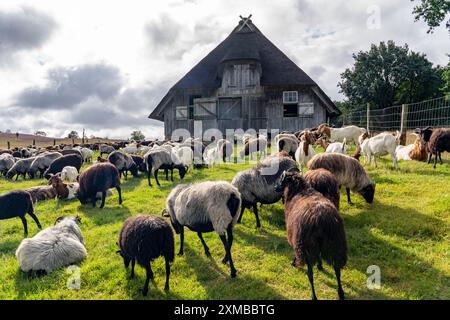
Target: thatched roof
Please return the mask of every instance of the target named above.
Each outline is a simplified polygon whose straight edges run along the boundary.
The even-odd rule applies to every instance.
[[[215,89],[221,86],[220,72],[221,68],[226,61],[235,60],[255,61],[260,63],[262,71],[260,82],[261,86],[303,85],[317,87],[317,91],[325,97],[319,97],[326,101],[327,108],[331,114],[340,114],[339,110],[310,77],[269,40],[260,31],[250,20],[242,19],[239,24],[224,41],[223,41],[195,66],[171,88],[149,117],[155,119],[162,120],[162,112],[172,93],[178,89]]]

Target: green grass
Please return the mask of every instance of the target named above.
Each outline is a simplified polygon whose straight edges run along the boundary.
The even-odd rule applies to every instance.
[[[450,243],[449,239],[450,213],[450,164],[448,158],[434,171],[431,164],[400,161],[400,170],[394,171],[388,158],[380,160],[378,169],[368,168],[369,174],[377,183],[375,201],[372,205],[366,204],[360,195],[352,195],[353,204],[348,206],[344,192],[341,198],[341,213],[344,219],[348,244],[348,264],[342,273],[343,286],[348,299],[450,299]],[[0,220],[0,299],[143,299],[140,290],[145,280],[145,270],[136,266],[136,279],[130,280],[120,257],[115,253],[118,234],[124,219],[139,214],[159,215],[165,204],[166,197],[176,183],[180,182],[176,175],[175,184],[161,179],[162,187],[149,188],[143,176],[123,182],[123,205],[118,205],[117,193],[107,199],[105,209],[93,208],[89,205],[81,206],[78,201],[50,201],[39,203],[35,209],[43,226],[50,227],[58,216],[81,214],[82,228],[89,256],[81,263],[81,290],[69,290],[66,285],[69,274],[64,268],[44,277],[30,279],[20,271],[14,253],[23,237],[23,228],[19,219]],[[261,207],[262,228],[256,231],[254,213],[246,211],[242,223],[236,226],[232,253],[239,275],[234,279],[229,278],[229,268],[221,263],[224,252],[220,239],[215,233],[204,234],[213,258],[207,258],[195,233],[187,230],[185,242],[185,256],[176,258],[172,266],[171,289],[168,293],[163,291],[165,277],[163,260],[159,259],[152,263],[156,284],[150,284],[148,299],[310,299],[310,290],[305,271],[291,266],[293,253],[286,240],[282,203]],[[188,174],[183,182],[189,182],[221,179],[230,181],[239,170],[249,167],[248,165],[222,165],[218,170],[202,169]],[[316,291],[319,299],[337,299],[336,282],[331,267],[325,266],[325,273],[315,272]],[[42,180],[10,182],[0,178],[0,193],[46,183]],[[366,269],[372,264],[381,268],[381,289],[368,289]],[[30,237],[39,231],[32,219],[28,217]],[[176,251],[180,243],[176,236]]]

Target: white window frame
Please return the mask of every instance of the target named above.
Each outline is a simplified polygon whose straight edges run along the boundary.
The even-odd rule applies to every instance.
[[[176,120],[187,120],[188,118],[188,107],[186,106],[177,106],[175,107],[176,115]],[[184,115],[182,114],[183,112],[184,114]],[[182,113],[179,112],[181,111]]]
[[[307,102],[303,103],[298,103],[298,116],[301,117],[310,117],[314,115],[314,103],[312,102]]]
[[[283,91],[283,104],[297,104],[299,100],[298,93],[298,91]]]

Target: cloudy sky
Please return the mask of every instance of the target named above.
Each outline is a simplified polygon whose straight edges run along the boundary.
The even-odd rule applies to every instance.
[[[375,0],[371,1],[351,0],[336,1],[314,0],[226,0],[111,1],[65,0],[1,0],[0,5],[0,129],[28,133],[43,129],[50,136],[60,137],[72,130],[81,131],[84,127],[88,135],[127,138],[132,130],[140,128],[148,138],[162,135],[162,122],[147,119],[148,115],[171,86],[230,33],[237,23],[240,15],[253,14],[252,21],[264,34],[312,77],[332,99],[343,99],[337,87],[340,73],[352,64],[352,53],[370,48],[370,44],[392,39],[398,44],[408,43],[412,50],[424,52],[433,63],[444,65],[448,60],[446,53],[450,53],[450,37],[444,26],[427,35],[427,26],[422,22],[415,22],[411,13],[414,4],[407,0]]]

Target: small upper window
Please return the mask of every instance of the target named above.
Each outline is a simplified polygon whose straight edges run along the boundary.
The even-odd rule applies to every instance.
[[[297,105],[284,105],[283,108],[283,116],[286,117],[297,117],[298,115],[298,109]]]
[[[297,104],[298,102],[298,92],[296,91],[284,91],[283,94],[283,104]]]

